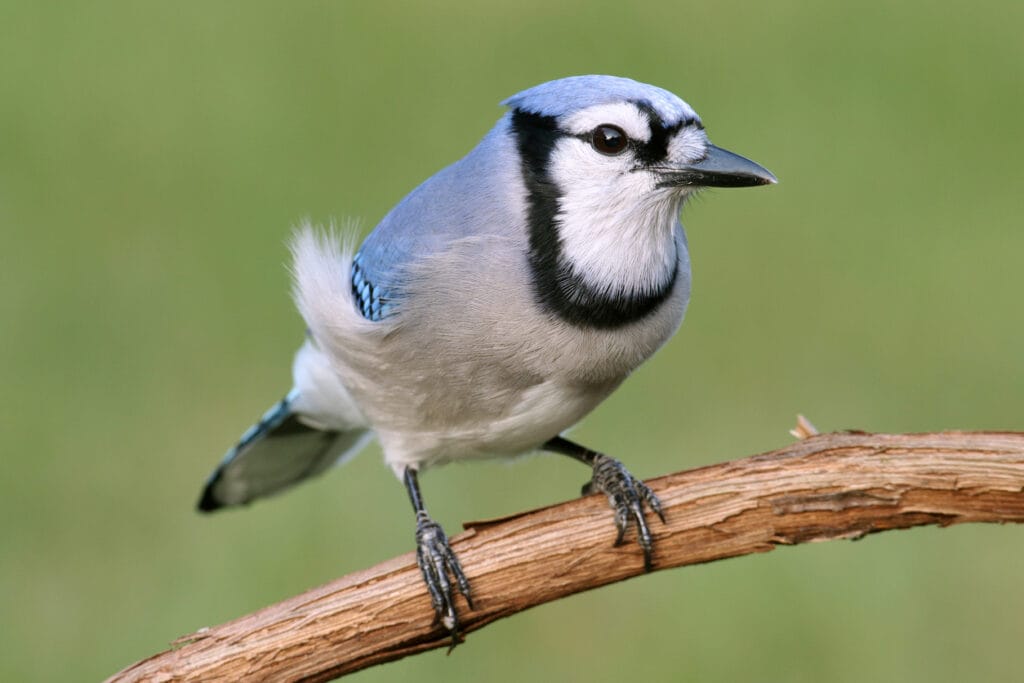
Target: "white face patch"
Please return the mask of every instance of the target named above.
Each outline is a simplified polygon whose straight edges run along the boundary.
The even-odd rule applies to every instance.
[[[707,136],[704,130],[693,126],[686,126],[670,139],[667,148],[668,153],[666,161],[673,165],[683,165],[696,162],[704,157],[708,142]]]
[[[586,134],[603,124],[612,124],[621,128],[629,138],[643,142],[649,141],[651,136],[650,125],[646,116],[639,110],[635,104],[628,102],[618,102],[614,103],[598,105],[586,108],[567,117],[560,122],[563,129],[574,134]]]
[[[692,188],[658,188],[665,168],[677,168],[703,159],[708,142],[704,130],[697,125],[684,125],[666,140],[666,159],[650,161],[652,167],[648,168],[632,147],[617,156],[597,152],[586,139],[567,136],[558,141],[549,159],[548,173],[559,189],[559,210],[556,216],[563,258],[586,284],[595,290],[609,296],[647,295],[657,291],[669,281],[675,271],[677,257],[675,234],[680,207]],[[575,133],[585,133],[602,124],[616,124],[641,145],[650,142],[652,136],[647,116],[632,103],[624,102],[587,108],[562,121],[560,127]]]
[[[587,142],[574,138],[562,138],[551,155],[549,172],[561,191],[557,220],[563,258],[592,289],[610,296],[649,294],[659,290],[675,272],[677,256],[674,232],[684,195],[674,190],[656,188],[658,178],[654,171],[636,167],[636,161],[631,152],[612,157],[597,153]]]

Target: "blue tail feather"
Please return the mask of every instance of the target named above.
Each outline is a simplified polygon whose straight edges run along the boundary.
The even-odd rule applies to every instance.
[[[208,512],[229,506],[245,504],[257,498],[271,495],[327,470],[347,454],[355,451],[365,443],[365,430],[343,431],[318,429],[305,424],[297,413],[292,412],[293,392],[276,404],[253,426],[243,434],[237,445],[230,449],[206,483],[197,506],[200,511]]]

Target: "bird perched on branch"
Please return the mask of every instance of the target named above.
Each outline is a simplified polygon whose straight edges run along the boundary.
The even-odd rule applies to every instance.
[[[539,449],[567,455],[593,468],[584,492],[604,492],[613,508],[619,545],[628,527],[635,526],[646,568],[652,567],[652,541],[644,509],[664,518],[657,496],[617,460],[569,441],[561,434],[592,410],[673,334],[682,321],[691,288],[687,241],[677,215],[686,199],[704,187],[746,187],[777,182],[771,173],[755,163],[711,144],[694,109],[668,91],[624,78],[596,75],[566,78],[538,85],[504,101],[509,110],[467,156],[429,178],[392,209],[356,251],[336,237],[303,226],[292,242],[295,299],[308,328],[307,340],[293,359],[294,388],[245,434],[209,478],[198,505],[203,512],[245,503],[282,490],[351,457],[375,434],[391,467],[406,488],[415,512],[417,559],[438,620],[458,639],[457,593],[462,593],[472,610],[470,585],[441,527],[427,513],[417,477],[421,470],[455,460],[512,456]]]

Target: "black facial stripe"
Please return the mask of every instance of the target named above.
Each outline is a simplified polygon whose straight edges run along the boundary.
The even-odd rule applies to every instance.
[[[649,140],[645,142],[630,138],[630,146],[636,159],[642,167],[647,167],[661,163],[667,158],[669,141],[682,128],[692,126],[701,130],[705,129],[701,121],[695,118],[685,118],[671,125],[665,125],[653,106],[645,101],[636,101],[632,103],[646,116],[651,134]],[[593,133],[589,131],[584,133],[574,134],[567,134],[591,145]]]
[[[529,234],[529,259],[535,299],[542,308],[575,326],[605,329],[617,328],[643,318],[657,308],[671,293],[677,275],[678,265],[670,276],[656,291],[609,296],[590,287],[564,258],[556,219],[561,191],[549,175],[550,157],[559,138],[570,134],[559,130],[555,117],[515,110],[512,114],[512,126],[521,160],[523,178],[527,190]]]
[[[632,102],[647,118],[651,134],[648,142],[638,144],[635,149],[638,160],[646,166],[657,164],[665,160],[668,155],[668,144],[672,136],[684,127],[695,126],[699,129],[703,129],[703,125],[697,118],[685,118],[671,125],[666,126],[656,111],[650,103],[645,101]]]

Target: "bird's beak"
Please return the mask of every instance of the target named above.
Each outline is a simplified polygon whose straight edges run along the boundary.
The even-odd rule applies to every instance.
[[[706,150],[706,155],[700,161],[662,173],[663,178],[658,187],[680,187],[684,186],[707,187],[746,187],[778,183],[777,179],[770,171],[750,160],[709,143]]]

